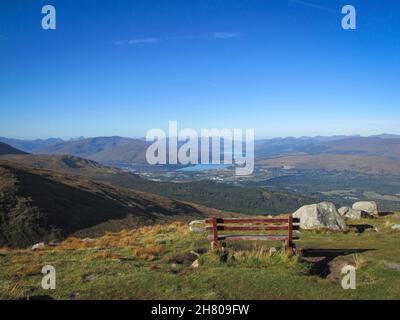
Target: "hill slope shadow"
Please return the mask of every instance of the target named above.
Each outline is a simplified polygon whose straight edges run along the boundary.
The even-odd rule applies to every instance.
[[[190,216],[202,216],[201,212],[190,205],[158,196],[136,191],[116,188],[106,184],[93,182],[72,176],[57,173],[30,171],[12,166],[2,165],[0,171],[0,245],[25,246],[32,244],[32,242],[64,237],[74,232],[112,221],[127,219],[130,227],[153,223],[162,218],[185,215]]]

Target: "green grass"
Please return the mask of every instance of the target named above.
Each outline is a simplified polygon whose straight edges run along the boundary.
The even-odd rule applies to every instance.
[[[300,262],[301,255],[290,257],[280,251],[271,255],[268,247],[281,245],[273,242],[247,243],[243,242],[229,243],[224,251],[209,251],[200,255],[198,268],[190,268],[191,260],[181,262],[182,258],[189,257],[192,250],[209,249],[210,245],[204,238],[203,234],[190,233],[186,225],[177,223],[166,226],[147,227],[138,230],[126,231],[116,234],[109,234],[93,243],[85,243],[77,239],[70,239],[58,247],[47,247],[42,250],[34,252],[30,250],[0,250],[0,299],[25,299],[29,297],[48,295],[55,299],[70,299],[72,294],[79,293],[79,299],[400,299],[400,271],[389,269],[384,265],[384,261],[400,263],[400,232],[391,230],[391,224],[400,222],[400,214],[348,223],[369,224],[377,228],[380,232],[366,232],[359,234],[353,231],[346,233],[324,232],[301,232],[301,240],[296,242],[299,249],[367,249],[369,250],[336,257],[332,262],[343,260],[357,267],[357,290],[343,290],[340,284],[340,276],[323,278],[317,275],[309,275],[310,263]],[[47,264],[54,265],[57,273],[57,290],[45,290],[41,288],[41,267]],[[96,276],[91,282],[83,279],[88,275]]]

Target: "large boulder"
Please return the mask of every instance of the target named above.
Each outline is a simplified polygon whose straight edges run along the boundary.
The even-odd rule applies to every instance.
[[[361,210],[357,210],[347,207],[342,207],[338,209],[338,212],[342,217],[351,219],[355,220],[363,218],[370,218],[373,216],[367,212]]]
[[[360,201],[362,202],[357,202],[353,204],[352,208],[356,210],[360,210],[368,213],[374,216],[378,216],[379,212],[378,211],[377,203],[374,201]]]
[[[338,209],[338,213],[342,216],[345,216],[347,214],[350,209],[349,207],[342,207]]]
[[[300,218],[300,228],[310,230],[321,229],[325,229],[341,231],[347,230],[347,226],[343,218],[339,215],[334,204],[329,202],[321,202],[321,203],[309,205],[306,205],[298,209],[293,215],[293,217]]]

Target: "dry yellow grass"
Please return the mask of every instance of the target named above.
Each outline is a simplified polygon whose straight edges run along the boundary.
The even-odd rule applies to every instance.
[[[157,244],[157,240],[168,236],[168,234],[179,237],[188,235],[190,231],[186,223],[180,222],[175,222],[168,225],[162,225],[146,226],[141,228],[130,230],[123,230],[116,233],[106,232],[104,236],[99,238],[88,241],[83,241],[82,239],[75,237],[70,237],[63,241],[56,249],[61,250],[71,250],[91,248],[132,248],[135,255],[138,256],[155,256],[162,248]]]
[[[161,246],[157,245],[159,246],[145,247],[137,247],[133,248],[133,255],[139,258],[146,260],[154,260],[161,251]]]
[[[13,255],[10,260],[12,264],[28,264],[32,262],[32,256],[30,255]]]
[[[88,257],[87,260],[104,259],[119,260],[123,257],[120,254],[112,252],[107,251],[103,251],[95,254]]]
[[[73,250],[87,248],[93,247],[97,244],[96,243],[95,241],[92,242],[91,240],[90,242],[84,241],[83,240],[76,237],[69,237],[61,243],[58,249],[65,250]]]
[[[41,272],[42,266],[36,262],[34,262],[30,261],[29,263],[25,263],[20,266],[16,269],[15,275],[22,276],[29,276],[34,275],[41,274]]]

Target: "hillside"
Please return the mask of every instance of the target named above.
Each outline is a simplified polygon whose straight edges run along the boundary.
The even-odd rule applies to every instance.
[[[14,139],[10,138],[0,137],[0,142],[2,142],[10,145],[20,150],[30,153],[35,153],[39,150],[46,147],[64,141],[61,139],[56,138],[42,139],[27,140],[25,139]]]
[[[123,228],[134,227],[176,219],[186,219],[190,217],[197,217],[206,215],[203,207],[195,206],[148,193],[119,188],[106,184],[90,181],[81,177],[14,164],[3,160],[0,164],[0,246],[27,246],[39,241],[62,238],[73,233],[78,233],[84,235],[98,235],[106,231],[120,230]]]
[[[26,154],[26,152],[24,152],[13,147],[7,144],[0,142],[0,155],[15,155]]]
[[[39,149],[36,153],[53,154],[67,154],[85,158],[101,162],[119,162],[126,163],[145,162],[145,154],[148,144],[145,140],[120,137],[116,136],[114,137],[99,137],[76,140],[77,141],[67,141],[55,144]]]
[[[368,137],[352,136],[315,137],[291,138],[281,138],[258,140],[255,141],[255,154],[257,159],[265,159],[269,157],[292,155],[315,155],[329,153],[327,154],[338,155],[343,154],[365,156],[379,156],[400,158],[400,137],[395,135],[381,135]]]
[[[141,178],[134,174],[115,168],[106,167],[92,161],[72,156],[59,155],[55,156],[37,155],[29,155],[25,156],[12,156],[2,157],[13,163],[19,163],[30,167],[47,169],[75,175],[88,179],[112,184],[113,186],[133,189],[156,194],[183,201],[187,201],[226,211],[230,211],[249,214],[266,214],[287,213],[295,210],[302,205],[307,204],[314,203],[318,201],[316,197],[294,193],[269,191],[259,188],[247,188],[208,181],[187,182],[183,183],[161,182],[150,181]]]
[[[395,136],[388,136],[382,135],[384,136],[361,137],[357,137],[338,140],[330,141],[324,144],[328,147],[327,152],[347,153],[364,155],[383,156],[400,158],[400,138]]]
[[[257,299],[278,300],[287,299],[330,299],[349,300],[372,299],[400,299],[400,252],[398,248],[400,233],[390,227],[395,223],[400,223],[400,213],[388,216],[347,222],[353,226],[348,233],[302,231],[297,242],[298,256],[290,257],[279,251],[282,244],[277,242],[228,242],[224,251],[212,251],[204,233],[192,233],[186,224],[176,222],[168,225],[159,225],[115,233],[110,233],[89,243],[73,236],[57,246],[46,246],[37,251],[27,250],[0,250],[0,299],[186,299]],[[42,277],[41,268],[48,263],[57,269],[57,290],[43,290],[40,285]],[[343,277],[340,269],[349,264],[356,268],[356,290],[343,290],[340,284]],[[279,249],[275,254],[268,251],[271,247]],[[190,265],[197,260],[197,267]],[[364,231],[367,225],[370,231]]]
[[[324,154],[304,155],[290,155],[270,158],[259,161],[256,163],[266,168],[278,168],[287,167],[300,169],[317,170],[329,170],[348,171],[361,172],[367,174],[379,174],[400,175],[400,159],[397,159],[381,156],[350,154],[340,154],[322,153]]]

